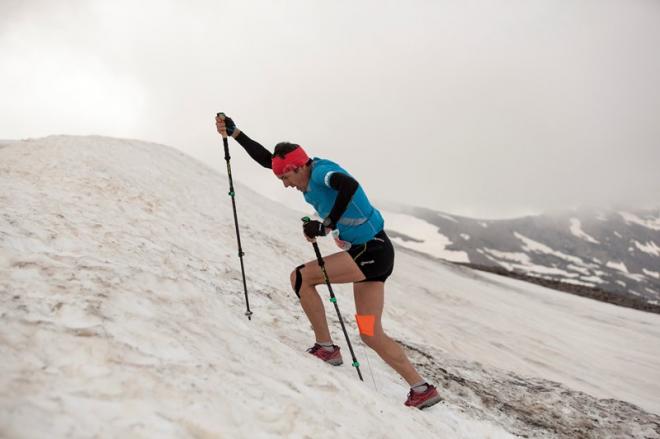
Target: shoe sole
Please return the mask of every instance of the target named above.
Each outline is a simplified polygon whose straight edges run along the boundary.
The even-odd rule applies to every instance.
[[[420,410],[430,407],[438,403],[442,400],[441,396],[438,395],[425,401],[418,406],[416,407]]]
[[[331,365],[334,366],[339,366],[343,364],[343,360],[340,358],[336,358],[338,359],[333,359],[325,361],[326,363]]]

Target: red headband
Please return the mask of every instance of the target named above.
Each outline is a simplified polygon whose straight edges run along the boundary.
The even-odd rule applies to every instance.
[[[286,173],[303,166],[309,161],[309,158],[302,147],[298,146],[293,150],[286,154],[283,158],[279,156],[273,156],[272,161],[272,169],[275,175],[279,177]]]

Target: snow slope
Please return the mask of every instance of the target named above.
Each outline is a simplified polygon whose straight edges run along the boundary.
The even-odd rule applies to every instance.
[[[174,149],[144,142],[96,137],[57,136],[8,144],[0,153],[0,437],[337,437],[511,437],[510,431],[540,437],[564,436],[575,429],[633,437],[660,437],[660,377],[660,317],[553,292],[536,286],[434,262],[399,251],[397,268],[388,287],[385,324],[391,335],[403,341],[426,376],[439,384],[448,402],[421,413],[402,406],[407,388],[397,376],[359,342],[354,323],[350,288],[339,286],[336,290],[366,381],[361,384],[351,366],[332,368],[304,354],[314,337],[288,283],[290,269],[314,256],[309,244],[300,237],[300,215],[238,185],[237,198],[253,319],[247,321],[226,178]],[[328,310],[336,341],[345,348],[337,320]],[[323,253],[335,251],[330,242],[321,242]],[[539,418],[549,418],[550,426],[539,426]]]

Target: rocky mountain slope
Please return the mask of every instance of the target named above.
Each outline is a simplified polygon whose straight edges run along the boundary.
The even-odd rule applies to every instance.
[[[660,210],[636,210],[605,211],[581,210],[503,220],[483,220],[468,218],[420,208],[387,205],[387,227],[399,245],[431,256],[478,267],[518,273],[530,277],[576,286],[575,291],[592,289],[602,291],[654,309],[660,304]]]

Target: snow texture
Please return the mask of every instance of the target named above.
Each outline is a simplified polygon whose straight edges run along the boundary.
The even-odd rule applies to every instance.
[[[573,235],[579,238],[583,239],[588,242],[596,244],[600,244],[601,243],[585,232],[582,228],[580,220],[577,218],[570,218],[570,230]]]
[[[621,217],[628,223],[640,225],[640,226],[651,229],[651,230],[660,231],[660,217],[656,218],[641,218],[633,213],[627,212],[618,212]]]
[[[384,325],[391,335],[401,341],[423,374],[438,386],[446,402],[422,412],[404,407],[406,384],[359,340],[353,320],[345,318],[366,382],[360,382],[351,366],[330,367],[304,353],[314,338],[289,283],[289,272],[302,261],[313,259],[313,251],[300,234],[300,215],[237,184],[236,195],[253,320],[247,320],[227,178],[171,148],[137,141],[105,138],[59,136],[13,143],[0,151],[0,437],[17,438],[157,437],[298,438],[401,438],[616,437],[659,438],[660,429],[660,316],[553,292],[542,287],[434,261],[398,248],[396,271],[388,283]],[[355,313],[349,285],[335,288],[344,317]],[[335,340],[348,353],[331,306],[327,311]],[[323,254],[335,251],[328,239],[320,242]]]
[[[651,255],[660,257],[660,248],[654,241],[650,241],[644,244],[639,243],[638,241],[634,241],[634,242],[636,246],[639,250]]]
[[[456,262],[470,262],[466,252],[449,250],[446,248],[452,244],[450,240],[439,232],[437,227],[425,221],[409,215],[384,211],[383,214],[386,220],[385,229],[391,228],[395,230],[406,230],[406,235],[414,239],[407,239],[397,236],[392,237],[393,241],[401,246],[427,254],[433,257],[440,258]],[[443,218],[450,218],[444,214]],[[457,220],[451,218],[452,222]]]
[[[624,273],[629,274],[629,272],[626,266],[623,262],[608,261],[606,265],[608,268],[612,268],[620,271]]]

